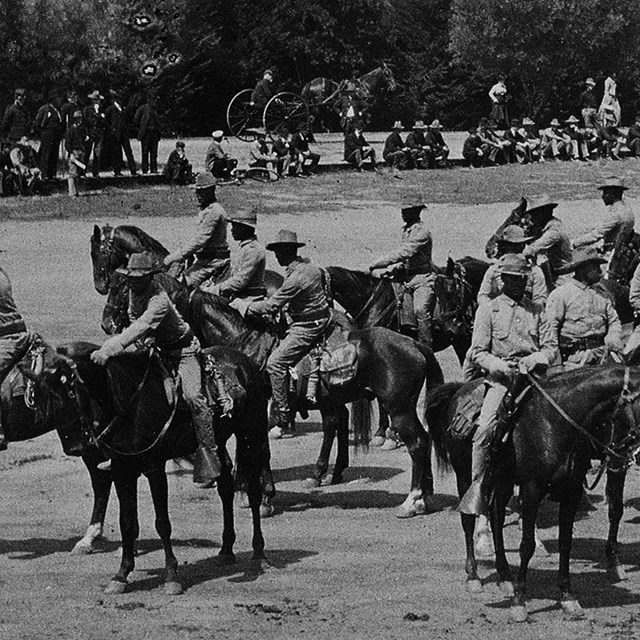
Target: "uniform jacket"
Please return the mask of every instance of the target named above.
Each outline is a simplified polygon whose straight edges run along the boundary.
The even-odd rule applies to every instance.
[[[85,128],[90,139],[95,141],[102,140],[104,136],[106,128],[106,121],[104,112],[99,109],[96,110],[95,105],[88,105],[83,110],[83,119]]]
[[[426,144],[434,148],[448,147],[440,131],[429,130],[425,135]]]
[[[603,240],[605,251],[612,250],[619,233],[623,231],[632,230],[635,225],[635,218],[634,213],[630,206],[625,202],[621,200],[611,205],[605,207],[605,212],[601,215],[597,225],[590,231],[579,236],[574,241],[574,247],[593,244]]]
[[[264,277],[266,261],[266,252],[255,236],[240,243],[239,250],[232,255],[230,276],[219,285],[219,294],[230,298],[264,295],[266,288]]]
[[[548,293],[546,282],[542,271],[539,266],[534,265],[527,277],[527,284],[525,293],[525,297],[528,301],[533,303],[535,307],[541,310],[544,308]],[[486,303],[495,298],[502,293],[503,288],[503,284],[497,263],[493,263],[486,271],[479,289],[477,297],[478,305]]]
[[[553,217],[543,228],[540,237],[525,247],[523,255],[528,258],[533,259],[540,254],[544,255],[547,257],[552,273],[555,275],[558,269],[565,266],[570,262],[572,257],[571,242],[560,219]]]
[[[400,248],[380,258],[371,265],[372,268],[380,268],[399,263],[404,265],[406,275],[410,276],[419,273],[431,273],[433,269],[432,258],[432,237],[430,232],[423,221],[419,221],[411,225],[407,225],[403,228],[401,244]]]
[[[6,108],[3,121],[3,131],[5,136],[9,139],[15,141],[26,135],[30,134],[32,123],[31,115],[26,106],[21,106],[14,102]]]
[[[137,130],[137,139],[141,141],[145,138],[151,138],[160,139],[160,124],[158,115],[155,109],[150,105],[146,103],[137,108],[134,118],[134,125]]]
[[[63,122],[61,112],[53,105],[48,103],[39,108],[34,120],[33,127],[35,132],[40,133],[47,131],[57,135],[61,135],[63,130]]]
[[[11,283],[7,274],[1,267],[0,270],[0,338],[11,334],[25,332],[26,328],[23,318],[17,308],[13,296]]]
[[[176,254],[176,260],[195,254],[204,257],[227,257],[220,254],[228,252],[227,233],[227,221],[224,209],[217,201],[199,212],[197,219],[195,232],[186,244]]]
[[[287,266],[285,279],[281,287],[268,300],[253,302],[250,307],[255,312],[265,314],[271,314],[288,305],[288,310],[293,322],[306,322],[329,318],[329,307],[323,284],[323,278],[320,268],[299,257]]]

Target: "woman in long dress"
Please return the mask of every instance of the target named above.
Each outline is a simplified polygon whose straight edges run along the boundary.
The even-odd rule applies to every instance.
[[[606,79],[604,85],[604,94],[598,112],[598,118],[604,125],[617,126],[621,120],[621,109],[616,94],[617,85],[616,80],[616,74],[612,72]]]

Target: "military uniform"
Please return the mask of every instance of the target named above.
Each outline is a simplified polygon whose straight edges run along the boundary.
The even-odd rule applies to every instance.
[[[542,270],[538,266],[533,265],[530,272],[527,277],[527,285],[525,293],[525,298],[540,309],[544,308],[547,299],[548,291]],[[478,305],[484,304],[495,298],[502,292],[503,284],[497,263],[493,263],[486,271],[477,296]]]
[[[640,318],[640,265],[636,268],[630,283],[630,288],[629,301],[630,305],[633,310],[635,319],[635,327],[633,332],[629,338],[624,350],[625,354],[629,353],[640,347],[640,323],[638,323],[638,318]]]
[[[294,366],[308,353],[323,334],[329,321],[330,313],[320,268],[297,256],[286,268],[286,277],[281,287],[268,300],[253,302],[249,307],[250,312],[258,314],[272,314],[288,305],[288,313],[292,321],[284,338],[269,356],[266,367],[271,380],[273,400],[280,413],[280,423],[286,423],[290,416],[288,398],[288,368]]]
[[[561,221],[554,217],[552,217],[544,226],[539,237],[525,248],[523,254],[526,258],[533,259],[539,266],[544,258],[548,263],[552,282],[553,285],[557,279],[558,271],[570,263],[572,257],[571,242]]]
[[[412,298],[414,310],[418,325],[418,335],[421,342],[430,347],[432,346],[432,318],[436,300],[435,295],[435,276],[433,272],[432,253],[432,237],[430,232],[423,221],[419,220],[415,223],[405,225],[402,234],[401,245],[399,249],[377,260],[371,265],[370,269],[382,268],[400,264],[404,267],[404,281],[406,294]]]
[[[635,219],[634,213],[630,206],[622,200],[618,200],[610,206],[606,206],[604,214],[600,216],[599,222],[592,230],[577,237],[573,243],[575,248],[587,245],[591,245],[602,242],[602,251],[606,258],[612,251],[619,233],[634,229]]]

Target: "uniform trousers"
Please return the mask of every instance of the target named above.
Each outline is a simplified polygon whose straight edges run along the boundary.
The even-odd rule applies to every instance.
[[[186,285],[195,288],[199,287],[202,283],[209,279],[218,276],[229,263],[228,259],[216,259],[196,257],[194,262],[184,273],[184,278]]]
[[[418,329],[418,337],[419,341],[430,348],[432,348],[432,327],[433,313],[436,301],[435,290],[435,275],[431,273],[427,274],[419,274],[415,275],[405,283],[405,287],[406,295],[410,295],[413,301],[414,312],[416,317]]]

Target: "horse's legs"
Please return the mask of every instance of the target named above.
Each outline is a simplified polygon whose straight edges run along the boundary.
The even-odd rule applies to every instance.
[[[87,554],[93,552],[95,549],[93,545],[94,541],[102,536],[105,517],[111,489],[112,481],[111,472],[99,470],[96,465],[103,459],[99,456],[97,449],[91,449],[81,457],[90,475],[94,498],[94,503],[90,523],[83,536],[76,544],[71,553],[74,554]]]
[[[219,555],[221,561],[229,564],[235,562],[235,556],[233,550],[236,537],[234,525],[234,512],[233,508],[234,488],[234,483],[232,473],[232,462],[227,451],[224,443],[218,443],[218,451],[221,461],[221,474],[217,481],[218,492],[221,499],[223,510],[223,526],[222,545]],[[253,471],[246,470],[248,477],[248,482],[250,482]],[[249,495],[249,485],[247,488]]]
[[[581,481],[573,487],[563,490],[563,496],[559,506],[559,561],[558,584],[560,591],[560,602],[564,612],[572,616],[580,615],[582,610],[578,602],[571,592],[570,577],[570,555],[572,543],[574,521],[584,491]]]
[[[493,555],[494,551],[492,543],[492,536],[488,518],[484,515],[477,515],[475,523],[475,529],[474,536],[476,553],[481,556],[488,557]]]
[[[465,567],[467,576],[466,583],[466,587],[469,592],[474,593],[482,591],[482,584],[477,572],[477,563],[475,555],[474,538],[475,520],[475,516],[461,513],[461,521],[465,539],[466,557],[466,563]]]
[[[343,472],[349,465],[349,415],[348,410],[345,405],[341,405],[336,409],[337,427],[337,453],[332,476],[331,484],[340,484],[343,480]]]
[[[504,525],[507,505],[513,493],[513,486],[512,482],[502,477],[495,481],[494,497],[490,514],[495,554],[495,566],[498,577],[498,581],[501,589],[510,595],[513,595],[513,579],[510,567],[507,560],[504,541]]]
[[[120,508],[119,520],[122,542],[122,554],[120,568],[104,591],[109,594],[116,594],[123,593],[126,589],[128,575],[133,571],[135,564],[135,542],[139,535],[139,527],[137,503],[137,481],[140,474],[136,471],[127,470],[126,465],[115,458],[112,462],[112,474]]]
[[[389,417],[387,413],[378,400],[378,412],[379,416],[378,427],[373,435],[371,443],[372,446],[380,446],[384,444],[386,437],[386,433],[390,426]]]
[[[172,530],[168,508],[168,485],[164,464],[161,468],[153,469],[145,474],[148,480],[155,511],[155,527],[163,546],[165,557],[165,579],[164,592],[168,595],[180,595],[183,590],[178,574],[178,562],[173,552],[171,541]]]
[[[261,528],[261,519],[260,510],[262,499],[261,475],[259,471],[261,465],[255,465],[255,461],[256,456],[252,456],[254,460],[247,460],[247,468],[251,469],[249,473],[247,488],[247,492],[252,515],[253,533],[252,541],[253,555],[253,561],[260,561],[265,558],[264,553],[265,543]],[[251,455],[250,449],[242,453],[247,457]]]
[[[618,551],[618,536],[619,526],[623,513],[623,494],[626,477],[626,471],[615,473],[607,471],[606,493],[608,504],[609,532],[605,550],[607,562],[607,570],[610,576],[617,581],[626,580],[627,576],[620,562]]]
[[[308,482],[309,486],[320,487],[322,480],[328,469],[330,456],[336,434],[339,428],[339,418],[338,413],[333,410],[323,407],[321,411],[323,439],[319,455],[312,473],[312,477]]]

